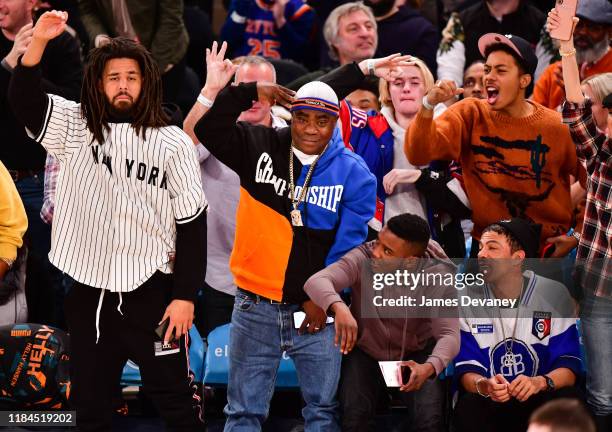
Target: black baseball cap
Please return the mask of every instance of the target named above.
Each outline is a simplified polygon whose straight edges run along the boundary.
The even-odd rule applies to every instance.
[[[505,35],[494,33],[487,33],[480,38],[478,42],[478,47],[481,54],[484,58],[487,47],[496,44],[502,44],[512,48],[517,55],[522,59],[522,63],[525,68],[527,73],[534,76],[537,66],[538,60],[534,49],[530,43],[521,37],[509,34]]]
[[[494,224],[501,226],[509,232],[512,236],[521,246],[525,252],[526,258],[536,258],[538,253],[540,242],[540,238],[542,227],[540,224],[535,224],[523,218],[510,218],[512,219],[498,221]]]

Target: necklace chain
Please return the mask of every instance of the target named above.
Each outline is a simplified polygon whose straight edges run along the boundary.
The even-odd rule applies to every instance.
[[[300,195],[296,201],[295,193],[294,170],[293,158],[294,154],[293,149],[293,143],[291,143],[289,151],[289,179],[290,199],[294,210],[298,210],[297,209],[300,203],[304,201],[306,196],[309,183],[315,167],[318,161],[327,148],[327,145],[323,150],[320,154],[319,154],[311,165],[307,173]]]
[[[506,341],[506,337],[504,325],[500,310],[498,307],[497,309],[500,321],[502,331],[504,347],[505,347],[506,354],[513,354],[513,348],[517,326],[519,317],[520,309],[520,304],[523,292],[524,286],[524,280],[520,280],[522,281],[520,293],[518,297],[519,304],[518,305],[515,320],[512,334],[510,344]]]

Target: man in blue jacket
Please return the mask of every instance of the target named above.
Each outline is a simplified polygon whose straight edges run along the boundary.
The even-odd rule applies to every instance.
[[[338,426],[336,392],[340,374],[341,352],[334,345],[334,326],[326,326],[326,313],[310,301],[303,288],[307,279],[365,240],[368,220],[374,215],[376,196],[376,181],[361,158],[345,148],[336,125],[339,109],[338,98],[329,86],[320,82],[307,83],[292,98],[292,92],[270,83],[248,83],[223,89],[234,71],[230,63],[217,58],[218,68],[209,68],[209,73],[217,74],[214,80],[209,74],[203,97],[211,107],[194,128],[196,136],[217,159],[236,172],[240,178],[240,200],[236,217],[236,235],[230,265],[237,288],[230,337],[228,398],[226,431],[260,429],[267,416],[278,365],[284,350],[293,359],[306,405],[303,411],[306,431],[337,431]],[[272,103],[276,101],[291,105],[292,126],[276,130],[236,121],[240,113],[252,105],[253,100]],[[304,310],[306,316],[301,326],[295,313]]]

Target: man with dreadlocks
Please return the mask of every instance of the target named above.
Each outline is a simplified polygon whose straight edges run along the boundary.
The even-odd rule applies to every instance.
[[[71,402],[77,411],[77,423],[82,431],[111,430],[111,395],[120,377],[124,363],[129,357],[139,365],[145,388],[172,431],[197,431],[202,427],[200,406],[192,389],[193,376],[189,371],[187,331],[192,324],[196,292],[205,276],[206,248],[205,201],[197,162],[191,141],[178,127],[170,126],[161,106],[161,82],[158,67],[144,48],[128,39],[116,38],[105,46],[92,50],[85,74],[80,105],[42,91],[39,63],[48,41],[58,36],[66,25],[67,13],[54,11],[43,14],[35,25],[31,43],[15,69],[9,91],[9,99],[16,115],[26,126],[28,133],[60,162],[50,261],[77,281],[66,299],[65,310],[71,337],[72,385]]]

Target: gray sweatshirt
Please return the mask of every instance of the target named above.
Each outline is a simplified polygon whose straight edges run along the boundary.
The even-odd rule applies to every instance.
[[[361,308],[362,286],[361,282],[362,268],[372,256],[373,241],[353,249],[335,263],[312,276],[306,283],[304,289],[314,303],[327,311],[332,304],[338,301],[342,301],[338,293],[347,287],[352,287],[351,311],[358,324],[358,337],[356,346],[378,361],[400,360],[403,340],[405,353],[423,350],[432,337],[437,341],[428,360],[434,367],[437,375],[441,373],[457,354],[460,346],[459,318],[371,318],[363,318]],[[434,265],[426,270],[431,272],[442,271],[448,264],[448,259],[439,245],[435,241],[430,241],[426,255]]]

